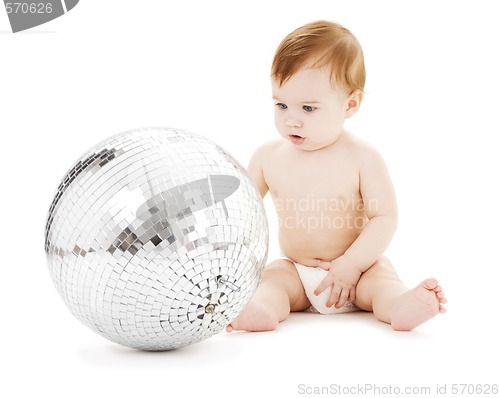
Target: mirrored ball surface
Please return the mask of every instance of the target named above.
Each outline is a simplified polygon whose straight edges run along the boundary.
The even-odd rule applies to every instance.
[[[257,287],[267,259],[268,239],[268,225],[261,197],[245,170],[222,148],[205,138],[185,131],[165,128],[147,128],[129,131],[107,139],[83,155],[66,174],[58,188],[49,211],[45,235],[45,246],[50,274],[57,289],[70,310],[79,320],[104,337],[126,346],[147,350],[169,350],[197,342],[218,333],[240,313]]]

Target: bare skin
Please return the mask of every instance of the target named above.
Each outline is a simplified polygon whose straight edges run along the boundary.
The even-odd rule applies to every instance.
[[[292,312],[305,310],[311,305],[292,260],[306,266],[323,268],[328,274],[313,293],[317,295],[331,287],[331,292],[325,306],[339,308],[351,301],[362,310],[372,311],[379,321],[391,324],[395,330],[411,330],[445,310],[443,306],[447,299],[437,281],[430,277],[412,289],[405,288],[390,263],[383,255],[392,238],[397,225],[397,207],[393,187],[382,158],[374,148],[354,137],[343,128],[344,121],[356,113],[361,103],[363,93],[356,91],[351,93],[330,83],[329,71],[304,67],[281,86],[273,81],[273,96],[276,108],[275,117],[276,127],[282,138],[262,145],[252,157],[248,171],[263,197],[269,192],[275,205],[279,222],[279,240],[282,251],[288,259],[277,259],[267,266],[258,289],[247,306],[225,330],[271,331]]]

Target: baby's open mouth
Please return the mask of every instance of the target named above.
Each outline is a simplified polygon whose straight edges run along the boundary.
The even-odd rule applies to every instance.
[[[297,135],[293,134],[289,136],[293,144],[298,145],[302,144],[305,139],[304,137]]]

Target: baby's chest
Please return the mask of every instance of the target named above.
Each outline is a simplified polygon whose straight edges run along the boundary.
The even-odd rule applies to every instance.
[[[357,169],[348,165],[331,162],[320,167],[312,166],[302,163],[283,162],[263,171],[270,193],[274,199],[287,200],[301,200],[305,198],[321,200],[329,200],[334,199],[342,201],[359,196],[359,174]]]

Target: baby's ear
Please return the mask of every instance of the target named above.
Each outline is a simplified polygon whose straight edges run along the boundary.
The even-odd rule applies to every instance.
[[[363,98],[363,92],[360,90],[355,90],[355,91],[351,93],[348,97],[346,104],[346,116],[344,117],[348,118],[355,114],[359,109]]]

